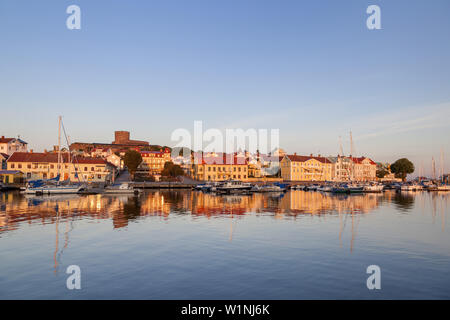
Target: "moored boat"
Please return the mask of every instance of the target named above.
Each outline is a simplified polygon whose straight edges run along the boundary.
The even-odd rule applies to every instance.
[[[243,183],[242,181],[238,180],[230,180],[223,183],[216,187],[216,190],[219,191],[231,192],[238,191],[247,191],[251,190],[253,186],[249,183]]]
[[[104,191],[105,194],[133,194],[137,195],[142,191],[138,189],[135,189],[127,183],[122,183],[120,184],[112,185],[105,188]]]
[[[363,192],[370,193],[381,193],[383,191],[384,187],[382,184],[368,184],[363,187]]]

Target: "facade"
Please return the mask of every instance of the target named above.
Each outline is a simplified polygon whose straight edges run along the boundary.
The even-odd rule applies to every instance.
[[[363,157],[355,158],[357,157],[350,157],[353,163],[352,164],[351,176],[351,180],[356,181],[362,182],[367,181],[376,181],[377,179],[376,174],[377,166],[375,162],[369,158]]]
[[[18,138],[5,138],[3,135],[0,139],[0,153],[3,153],[8,155],[9,156],[13,154],[15,152],[27,152],[27,142],[24,141]]]
[[[0,170],[0,182],[6,185],[16,183],[23,183],[24,181],[24,176],[22,172],[15,170]]]
[[[288,181],[332,181],[332,164],[330,160],[324,157],[311,155],[309,156],[300,156],[295,154],[293,155],[285,155],[281,161],[280,165],[281,169],[281,176],[283,180]]]
[[[68,153],[62,154],[62,162],[60,170],[58,167],[58,153],[34,153],[16,152],[8,159],[7,166],[7,170],[16,170],[22,172],[27,180],[47,179],[56,178],[59,172],[61,175],[60,179],[65,180],[69,179],[74,182],[106,182],[111,181],[116,168],[104,159],[98,158],[89,158],[77,157],[70,162]]]
[[[248,174],[248,162],[246,156],[239,156],[236,154],[214,153],[202,154],[204,153],[195,153],[193,156],[193,160],[191,174],[193,179],[204,181],[213,181],[236,180],[247,181],[249,177]]]
[[[139,168],[140,172],[144,171],[152,175],[160,175],[164,167],[165,163],[171,161],[171,155],[170,151],[167,147],[166,149],[160,149],[160,151],[140,151],[143,160]]]
[[[9,155],[5,153],[0,153],[0,170],[5,170],[7,167],[7,161],[9,157]]]
[[[339,156],[335,157],[328,157],[328,158],[332,164],[332,172],[331,176],[333,181],[340,182],[350,181],[351,179],[351,173],[353,161],[348,157],[342,156]]]

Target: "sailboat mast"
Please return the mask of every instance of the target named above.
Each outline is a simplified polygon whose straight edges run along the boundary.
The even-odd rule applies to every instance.
[[[440,164],[441,182],[443,182],[444,178],[444,155],[442,147],[441,149],[441,155]]]
[[[436,180],[436,169],[434,157],[432,157],[432,166],[433,180]]]
[[[60,177],[61,171],[61,116],[59,116],[58,119],[58,174]]]
[[[350,180],[353,181],[354,175],[354,167],[353,154],[354,150],[353,145],[352,131],[350,131],[350,151],[351,169]]]

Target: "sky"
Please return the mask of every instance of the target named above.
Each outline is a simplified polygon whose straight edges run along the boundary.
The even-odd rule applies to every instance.
[[[339,136],[346,154],[350,153],[349,134],[352,130],[356,155],[370,157],[376,161],[391,162],[406,156],[426,173],[430,173],[432,156],[439,162],[441,149],[446,156],[445,167],[450,170],[450,7],[449,0],[418,1],[352,0],[339,1],[239,0],[142,1],[132,0],[52,0],[46,1],[0,0],[0,103],[1,113],[0,136],[21,136],[36,152],[57,144],[57,116],[62,115],[71,141],[94,142],[112,142],[115,130],[129,130],[132,138],[160,145],[172,145],[171,132],[182,127],[192,132],[195,120],[203,121],[203,128],[280,129],[280,146],[289,153],[335,155],[339,152]],[[66,28],[67,7],[74,4],[81,8],[81,30],[70,30]],[[381,30],[370,30],[366,27],[367,7],[374,4],[381,8]]]

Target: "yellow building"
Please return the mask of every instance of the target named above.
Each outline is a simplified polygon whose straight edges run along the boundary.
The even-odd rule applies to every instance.
[[[22,183],[24,182],[24,177],[23,173],[17,170],[0,170],[0,182],[5,184]]]
[[[193,179],[204,181],[212,181],[235,180],[248,181],[248,160],[244,157],[239,157],[234,154],[214,154],[203,156],[203,153],[198,153],[193,156],[193,161],[191,173]]]
[[[330,181],[332,178],[332,164],[330,160],[324,157],[318,156],[300,156],[295,154],[293,155],[285,155],[280,163],[281,173],[282,179],[286,181]]]
[[[115,167],[103,159],[99,158],[87,158],[77,157],[69,161],[69,153],[61,154],[62,160],[61,169],[58,168],[58,153],[42,153],[14,152],[8,160],[7,165],[7,170],[17,170],[23,173],[25,178],[29,180],[44,179],[48,179],[55,178],[60,173],[60,179],[65,180],[69,179],[75,182],[79,181],[84,182],[103,182],[110,181]]]
[[[164,168],[165,163],[171,161],[171,155],[170,151],[167,147],[165,150],[155,151],[140,151],[143,160],[140,166],[139,170],[145,171],[152,175],[157,175],[161,174],[161,173]]]

